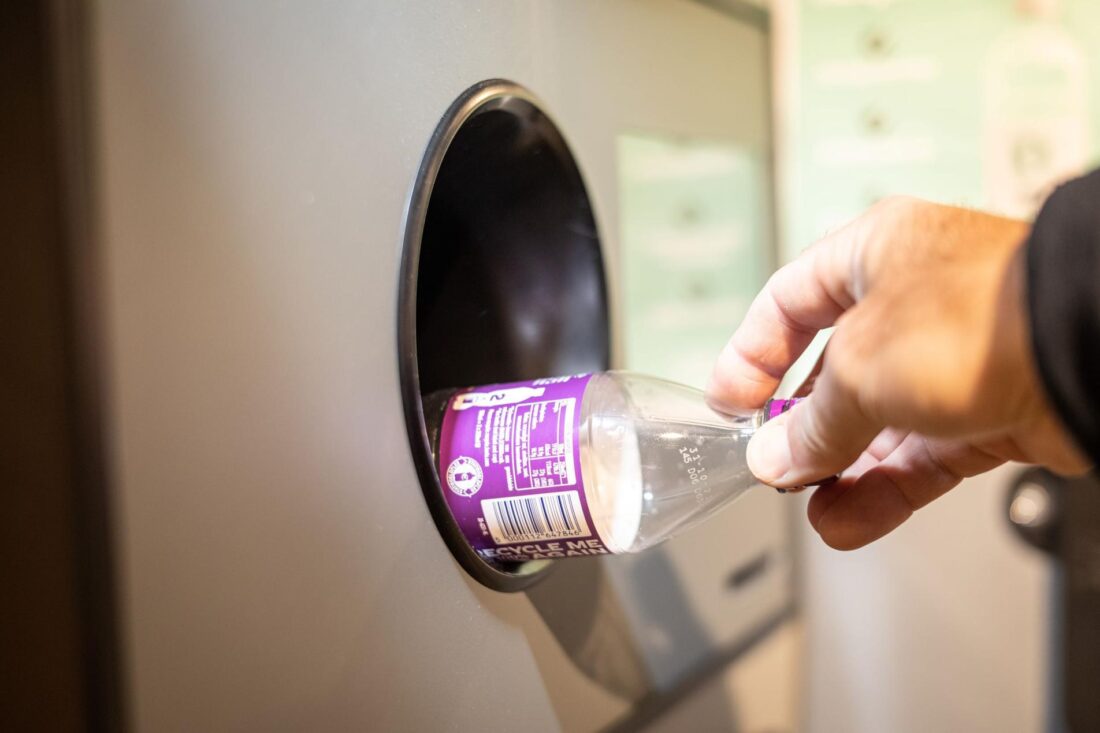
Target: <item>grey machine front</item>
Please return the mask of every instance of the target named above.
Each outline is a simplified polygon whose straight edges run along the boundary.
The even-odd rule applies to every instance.
[[[62,123],[81,126],[83,144],[61,156],[85,172],[89,255],[97,339],[84,353],[94,356],[103,470],[102,502],[85,502],[82,511],[102,512],[104,567],[83,564],[111,627],[91,690],[114,699],[85,709],[136,730],[582,730],[632,725],[752,644],[792,608],[787,518],[777,497],[759,491],[696,531],[639,556],[516,567],[483,565],[452,532],[436,502],[420,395],[433,389],[604,369],[620,363],[623,298],[620,196],[615,142],[627,132],[729,142],[769,158],[768,16],[752,3],[611,0],[290,3],[197,1],[138,4],[101,0],[72,17],[52,16],[60,35],[84,33],[85,71],[59,83],[81,86],[85,104]],[[770,179],[764,177],[760,227],[770,237]]]

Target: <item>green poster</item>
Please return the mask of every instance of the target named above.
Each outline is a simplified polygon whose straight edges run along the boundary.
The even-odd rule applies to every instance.
[[[730,143],[648,135],[620,135],[617,145],[621,220],[621,259],[625,360],[626,367],[702,387],[718,352],[740,320],[771,265],[771,248],[766,240],[768,215],[763,164],[758,155]]]
[[[1100,137],[1093,70],[1100,64],[1100,4],[1090,0],[874,0],[801,0],[794,100],[793,181],[786,204],[788,257],[887,194],[906,194],[1024,217],[1030,217],[1052,186],[1093,166]]]

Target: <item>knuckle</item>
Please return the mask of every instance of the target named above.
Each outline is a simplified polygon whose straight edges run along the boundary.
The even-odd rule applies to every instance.
[[[868,352],[868,342],[867,329],[863,328],[856,320],[854,311],[850,311],[838,320],[836,328],[827,346],[827,364],[832,377],[842,391],[849,393],[854,391],[863,380],[863,376],[869,364],[871,356]]]
[[[737,368],[734,355],[728,346],[720,354],[712,369],[707,391],[712,393],[724,395],[732,391],[735,385]]]
[[[761,292],[773,296],[776,291],[781,289],[787,283],[788,279],[796,278],[800,267],[812,257],[812,252],[813,246],[803,251],[793,260],[782,266],[773,272],[766,282],[765,286]]]

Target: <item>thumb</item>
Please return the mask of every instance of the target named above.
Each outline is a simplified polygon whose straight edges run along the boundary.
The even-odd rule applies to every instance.
[[[855,393],[839,384],[826,366],[815,383],[813,393],[786,413],[762,426],[752,438],[747,449],[747,459],[750,470],[763,482],[781,488],[790,488],[814,483],[839,473],[854,463],[884,426],[869,418],[860,407]]]

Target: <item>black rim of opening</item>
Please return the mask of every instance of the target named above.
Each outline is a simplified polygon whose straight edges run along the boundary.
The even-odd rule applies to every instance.
[[[522,109],[526,113],[548,117],[535,97],[523,87],[507,80],[494,79],[481,82],[469,88],[454,101],[436,127],[420,165],[407,205],[398,292],[398,350],[400,383],[409,441],[420,484],[433,519],[452,554],[466,572],[483,585],[498,591],[513,592],[524,590],[547,576],[554,566],[553,561],[536,561],[512,565],[492,564],[479,557],[463,536],[448,507],[433,459],[420,384],[417,341],[417,282],[428,207],[439,172],[451,143],[464,124],[479,113],[507,107]],[[550,125],[554,133],[560,136],[556,126]],[[569,151],[562,138],[560,146]]]

